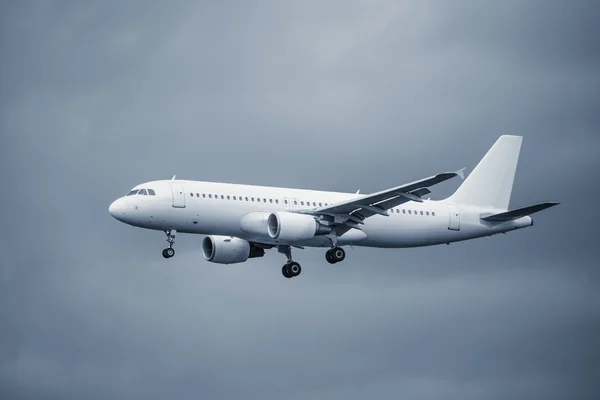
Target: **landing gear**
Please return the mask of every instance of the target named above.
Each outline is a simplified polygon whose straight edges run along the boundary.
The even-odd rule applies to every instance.
[[[286,245],[278,245],[278,251],[286,255],[288,261],[282,268],[282,275],[287,278],[292,278],[298,276],[301,272],[301,268],[300,264],[292,260],[291,251],[291,247]]]
[[[295,262],[285,264],[282,268],[282,272],[283,276],[287,278],[291,278],[297,276],[301,273],[301,267],[299,263]]]
[[[162,251],[163,258],[170,258],[174,256],[175,252],[173,248],[167,248]]]
[[[339,247],[334,247],[326,252],[325,257],[327,261],[331,264],[335,264],[335,263],[343,261],[345,258],[345,251],[343,248]]]
[[[162,253],[163,257],[166,259],[173,257],[175,255],[175,251],[173,247],[175,241],[175,237],[176,231],[174,230],[168,229],[170,230],[164,231],[167,236],[167,242],[169,243],[169,247],[163,250]]]

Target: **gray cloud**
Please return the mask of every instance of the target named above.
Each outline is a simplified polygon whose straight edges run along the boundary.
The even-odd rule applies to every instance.
[[[432,398],[597,398],[600,348],[600,276],[596,264],[597,219],[589,204],[600,194],[596,179],[600,94],[597,4],[580,0],[562,6],[539,1],[484,4],[477,2],[379,2],[217,3],[180,2],[167,6],[133,2],[2,3],[0,15],[0,181],[3,187],[0,277],[0,393],[9,398],[190,398],[353,398],[398,396]],[[284,281],[278,270],[284,259],[274,252],[245,264],[226,268],[202,261],[198,237],[179,235],[177,257],[167,263],[160,257],[164,237],[117,223],[107,213],[108,203],[137,183],[178,174],[181,178],[350,191],[372,191],[465,165],[473,167],[498,136],[505,133],[523,134],[525,139],[512,202],[516,206],[554,199],[564,204],[537,217],[533,229],[449,246],[401,250],[353,249],[342,266],[329,267],[318,249],[296,252],[305,272],[298,280]],[[444,198],[459,184],[452,181],[435,190],[434,198]]]

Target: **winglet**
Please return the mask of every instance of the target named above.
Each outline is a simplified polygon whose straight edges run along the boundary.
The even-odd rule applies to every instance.
[[[456,176],[457,174],[463,181],[465,178],[465,173],[464,173],[467,167],[463,167],[455,172]]]
[[[176,176],[175,174],[171,179],[171,180],[175,180]]]

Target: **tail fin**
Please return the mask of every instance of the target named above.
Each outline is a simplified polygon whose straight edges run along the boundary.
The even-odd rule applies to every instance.
[[[449,199],[454,202],[504,210],[508,209],[513,183],[518,161],[522,140],[522,136],[503,135],[495,143],[458,189]]]

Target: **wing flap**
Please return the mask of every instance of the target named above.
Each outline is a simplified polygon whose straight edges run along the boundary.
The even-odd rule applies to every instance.
[[[546,209],[555,206],[561,203],[555,202],[547,202],[531,206],[508,211],[496,214],[481,217],[482,220],[493,222],[503,222],[518,219]]]

